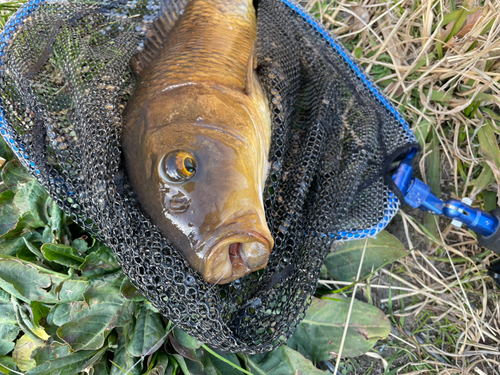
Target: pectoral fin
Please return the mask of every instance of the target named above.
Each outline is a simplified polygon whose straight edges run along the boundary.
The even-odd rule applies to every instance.
[[[246,72],[245,87],[245,93],[250,97],[253,93],[253,84],[254,84],[253,80],[256,79],[255,76],[255,70],[257,67],[256,44],[256,42],[255,41],[252,46],[251,52],[249,58],[247,62]]]

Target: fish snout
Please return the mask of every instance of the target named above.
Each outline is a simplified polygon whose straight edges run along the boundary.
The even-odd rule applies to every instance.
[[[202,274],[206,282],[221,284],[229,283],[250,273],[264,268],[267,264],[272,249],[274,245],[274,241],[268,228],[266,227],[259,230],[254,230],[243,233],[240,231],[221,240],[216,242],[208,252],[204,264]]]

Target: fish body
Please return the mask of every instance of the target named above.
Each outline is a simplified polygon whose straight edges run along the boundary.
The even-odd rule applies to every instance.
[[[129,181],[143,209],[160,230],[184,256],[191,266],[199,272],[208,283],[227,283],[266,266],[274,242],[266,222],[262,197],[268,169],[268,157],[271,139],[271,117],[266,97],[254,71],[256,30],[256,16],[251,0],[191,0],[169,33],[163,32],[163,38],[152,35],[156,56],[146,64],[142,61],[134,61],[138,84],[125,110],[122,146]],[[161,24],[158,33],[162,35]]]

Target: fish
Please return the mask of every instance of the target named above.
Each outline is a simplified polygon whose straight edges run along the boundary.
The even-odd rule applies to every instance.
[[[267,98],[256,72],[257,65],[256,48],[257,29],[256,12],[251,0],[190,0],[172,27],[168,17],[159,17],[144,46],[144,51],[133,57],[131,65],[137,79],[137,84],[124,111],[122,135],[122,151],[128,180],[142,209],[162,234],[207,283],[226,284],[265,267],[275,242],[266,221],[263,198],[265,183],[269,170],[269,155],[271,144],[271,115]]]

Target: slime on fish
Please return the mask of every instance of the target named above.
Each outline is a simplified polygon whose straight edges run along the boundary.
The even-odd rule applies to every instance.
[[[266,222],[263,201],[263,191],[268,169],[268,157],[271,140],[271,115],[266,97],[255,73],[255,46],[257,27],[255,11],[251,0],[191,0],[171,30],[167,31],[166,22],[158,19],[146,42],[145,51],[132,59],[132,65],[137,77],[137,86],[125,110],[122,147],[128,178],[141,206],[160,231],[183,255],[190,265],[200,273],[207,282],[228,283],[266,266],[274,241]]]

